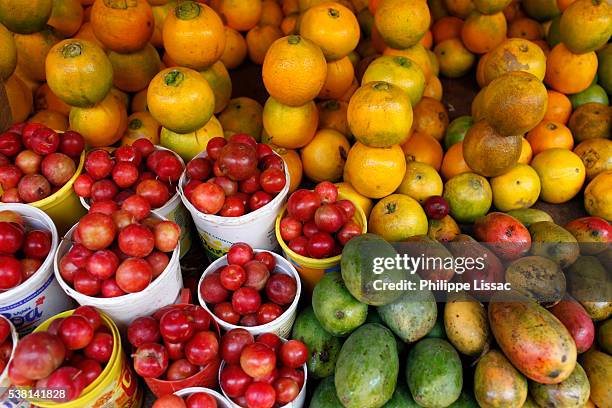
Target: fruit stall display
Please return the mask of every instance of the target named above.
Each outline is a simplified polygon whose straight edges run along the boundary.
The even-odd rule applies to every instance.
[[[612,407],[612,111],[612,4],[599,0],[0,0],[0,383],[0,407],[18,407],[290,408],[497,407]],[[420,264],[413,275],[392,261],[401,257],[450,259],[450,264]],[[408,285],[397,290],[376,289],[377,283]],[[480,258],[482,267],[457,262]]]

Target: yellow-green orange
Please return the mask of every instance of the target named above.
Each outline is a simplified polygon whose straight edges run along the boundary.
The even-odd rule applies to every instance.
[[[488,212],[492,202],[492,193],[490,185],[486,178],[474,173],[469,172],[457,175],[447,181],[444,187],[444,191],[443,196],[449,204],[451,216],[460,223],[471,223]]]
[[[443,188],[443,183],[441,178],[437,171],[431,166],[425,163],[414,161],[410,161],[406,163],[406,173],[396,192],[407,195],[418,201],[422,205],[426,199],[432,196],[438,196],[442,194]]]
[[[382,81],[390,83],[402,89],[408,94],[412,106],[415,106],[422,98],[425,87],[425,77],[422,70],[418,64],[408,58],[400,56],[381,56],[369,64],[362,78],[362,84],[366,84],[370,82]]]
[[[528,40],[517,38],[511,38],[506,40],[496,47],[487,55],[483,69],[484,83],[487,84],[498,77],[508,72],[519,71],[529,72],[541,81],[543,80],[546,72],[546,56],[540,47],[536,44]]]
[[[269,97],[264,106],[263,115],[263,125],[268,137],[269,142],[278,146],[291,149],[300,148],[308,144],[312,139],[317,129],[318,121],[318,110],[313,100],[303,105],[295,107],[286,105],[281,103],[273,97]]]
[[[490,182],[493,194],[493,204],[498,210],[506,212],[507,211],[523,209],[531,207],[537,200],[540,194],[541,186],[539,177],[536,171],[531,167],[525,164],[517,164],[506,173],[491,179]]]
[[[475,61],[475,57],[463,44],[460,39],[452,38],[443,41],[435,46],[434,51],[438,59],[440,67],[440,72],[445,76],[451,78],[457,78],[463,76],[469,72]]]
[[[122,54],[112,51],[108,53],[114,72],[113,82],[116,87],[126,92],[137,92],[146,88],[154,76],[160,71],[161,65],[161,61],[159,55],[154,47],[149,42],[143,49],[129,54]]]
[[[28,34],[40,31],[44,28],[51,15],[53,4],[53,0],[0,0],[0,23],[4,25],[11,31],[15,33]]]
[[[556,204],[568,201],[572,198],[580,191],[585,179],[585,167],[579,156],[569,150],[560,148],[554,148],[543,151],[535,156],[532,161],[531,165],[539,175],[541,183],[541,189],[540,198],[547,202]]]
[[[422,1],[388,0],[382,0],[378,6],[374,17],[376,27],[381,36],[389,46],[397,49],[407,48],[416,44],[424,35],[429,27],[431,19],[429,9],[426,2]]]
[[[560,20],[560,32],[561,40],[567,47],[572,52],[579,54],[597,50],[608,42],[612,33],[612,6],[605,0],[577,0],[570,5],[563,13]]]
[[[12,34],[4,25],[0,24],[0,44],[2,44],[3,51],[0,55],[0,80],[5,80],[13,74],[17,64],[17,51],[14,39]]]
[[[215,100],[215,105],[214,112],[218,113],[225,109],[231,97],[232,91],[232,83],[228,72],[223,62],[218,61],[210,67],[200,71],[203,77],[207,80],[214,94]]]
[[[160,141],[162,146],[172,150],[181,156],[186,163],[205,149],[209,140],[215,137],[224,137],[222,126],[214,115],[209,122],[202,127],[193,132],[186,134],[179,134],[165,128],[161,128]]]

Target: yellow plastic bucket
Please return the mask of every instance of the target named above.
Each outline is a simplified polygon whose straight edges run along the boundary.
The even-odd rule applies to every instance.
[[[309,258],[296,253],[289,248],[280,235],[280,223],[286,212],[286,204],[277,217],[275,225],[275,231],[276,237],[283,251],[284,255],[295,267],[309,293],[311,293],[315,286],[325,273],[336,271],[340,269],[340,265],[341,255],[322,259]],[[361,206],[354,203],[356,208],[353,220],[357,223],[362,226],[362,233],[367,233],[367,219]],[[351,199],[339,192],[338,199]]]
[[[114,342],[114,346],[111,358],[98,378],[84,389],[80,396],[74,400],[63,403],[59,403],[32,399],[28,401],[34,405],[45,408],[89,408],[109,406],[127,408],[141,408],[143,397],[143,392],[122,349],[121,338],[118,329],[111,319],[104,313],[100,312],[103,322],[111,331]],[[75,310],[70,310],[57,315],[46,321],[37,328],[34,332],[45,331],[53,320],[70,316]]]
[[[74,191],[73,186],[75,180],[81,174],[85,159],[85,151],[81,155],[79,163],[75,173],[69,181],[56,192],[44,199],[29,204],[42,210],[49,215],[54,222],[57,228],[59,236],[62,237],[86,212],[85,208],[81,205],[79,198]]]

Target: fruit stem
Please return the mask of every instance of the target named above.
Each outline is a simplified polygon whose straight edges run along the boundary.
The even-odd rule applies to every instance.
[[[72,42],[65,45],[64,46],[61,51],[63,57],[66,58],[71,58],[80,56],[82,52],[82,46],[80,42]]]
[[[181,2],[176,8],[175,13],[178,19],[184,20],[188,20],[193,19],[199,16],[201,10],[199,4],[195,2],[191,1]]]
[[[373,87],[375,90],[384,91],[389,90],[389,85],[387,82],[379,81],[374,84]]]
[[[184,78],[184,74],[181,71],[177,70],[173,70],[164,75],[164,83],[168,86],[178,87],[182,82]]]
[[[385,206],[386,214],[391,214],[395,212],[397,208],[397,204],[394,202],[390,202]]]
[[[287,40],[290,45],[294,45],[298,44],[301,40],[301,37],[298,35],[290,35]]]
[[[397,56],[396,58],[395,56],[395,60],[399,66],[408,67],[411,65],[410,60],[405,57],[401,56]]]
[[[104,0],[104,3],[107,7],[115,9],[126,9],[131,5],[128,5],[128,0]]]
[[[333,18],[338,18],[340,15],[339,11],[335,9],[331,8],[329,8],[328,11],[329,16]]]
[[[129,124],[128,125],[129,129],[135,130],[136,129],[140,129],[142,126],[142,122],[140,119],[134,118],[136,119],[131,120]]]

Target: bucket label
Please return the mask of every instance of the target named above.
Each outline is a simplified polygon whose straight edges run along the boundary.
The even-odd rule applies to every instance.
[[[175,223],[180,226],[181,230],[180,240],[181,250],[181,257],[188,252],[191,246],[192,242],[190,231],[191,231],[191,216],[188,214],[186,209],[180,201],[180,200],[176,202],[179,204],[176,207],[165,214],[159,213],[162,216]]]

